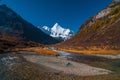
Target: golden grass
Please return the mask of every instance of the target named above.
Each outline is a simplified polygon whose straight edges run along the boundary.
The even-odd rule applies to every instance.
[[[68,52],[76,53],[89,54],[110,54],[115,55],[120,54],[120,50],[107,49],[95,48],[86,49],[82,49],[68,48],[58,48],[56,49]]]
[[[19,48],[15,49],[16,51],[21,50],[30,51],[34,51],[34,52],[46,55],[51,55],[55,56],[59,54],[58,53],[48,49],[48,48],[35,47],[32,47],[28,48]]]

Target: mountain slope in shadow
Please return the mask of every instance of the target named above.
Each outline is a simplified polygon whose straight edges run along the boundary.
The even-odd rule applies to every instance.
[[[9,34],[11,36],[15,36],[17,38],[21,38],[27,41],[32,41],[37,42],[43,44],[54,44],[60,42],[46,34],[40,30],[30,23],[25,20],[20,16],[12,10],[5,5],[1,5],[0,8],[0,35],[1,35],[5,33]]]

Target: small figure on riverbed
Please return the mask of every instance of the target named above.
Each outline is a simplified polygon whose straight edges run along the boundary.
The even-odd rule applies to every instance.
[[[67,67],[72,65],[69,61],[66,65]]]

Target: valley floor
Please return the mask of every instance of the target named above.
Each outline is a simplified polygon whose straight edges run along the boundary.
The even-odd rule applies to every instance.
[[[76,62],[68,60],[66,59],[68,58],[59,58],[55,57],[51,56],[53,57],[48,56],[34,55],[28,55],[23,57],[28,61],[35,63],[39,65],[42,65],[56,70],[67,74],[72,74],[82,76],[91,76],[96,75],[107,74],[111,73],[111,71],[104,69],[93,67],[86,64]]]
[[[52,50],[57,52],[60,54],[57,56],[51,56],[35,53],[37,52],[27,51],[20,51],[11,53],[1,54],[0,55],[0,80],[38,80],[119,80],[120,78],[120,70],[119,63],[120,59],[114,59],[102,58],[104,57],[90,55],[78,54],[69,53],[61,51],[54,50]]]

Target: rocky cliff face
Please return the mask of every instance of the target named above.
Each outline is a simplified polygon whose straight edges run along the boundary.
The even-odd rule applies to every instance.
[[[107,7],[101,11],[96,14],[96,15],[92,17],[83,24],[80,28],[78,32],[74,37],[67,41],[62,44],[66,45],[81,46],[101,46],[105,45],[114,46],[120,46],[120,36],[119,38],[120,34],[120,4],[119,2],[115,3],[117,2],[114,2]]]

